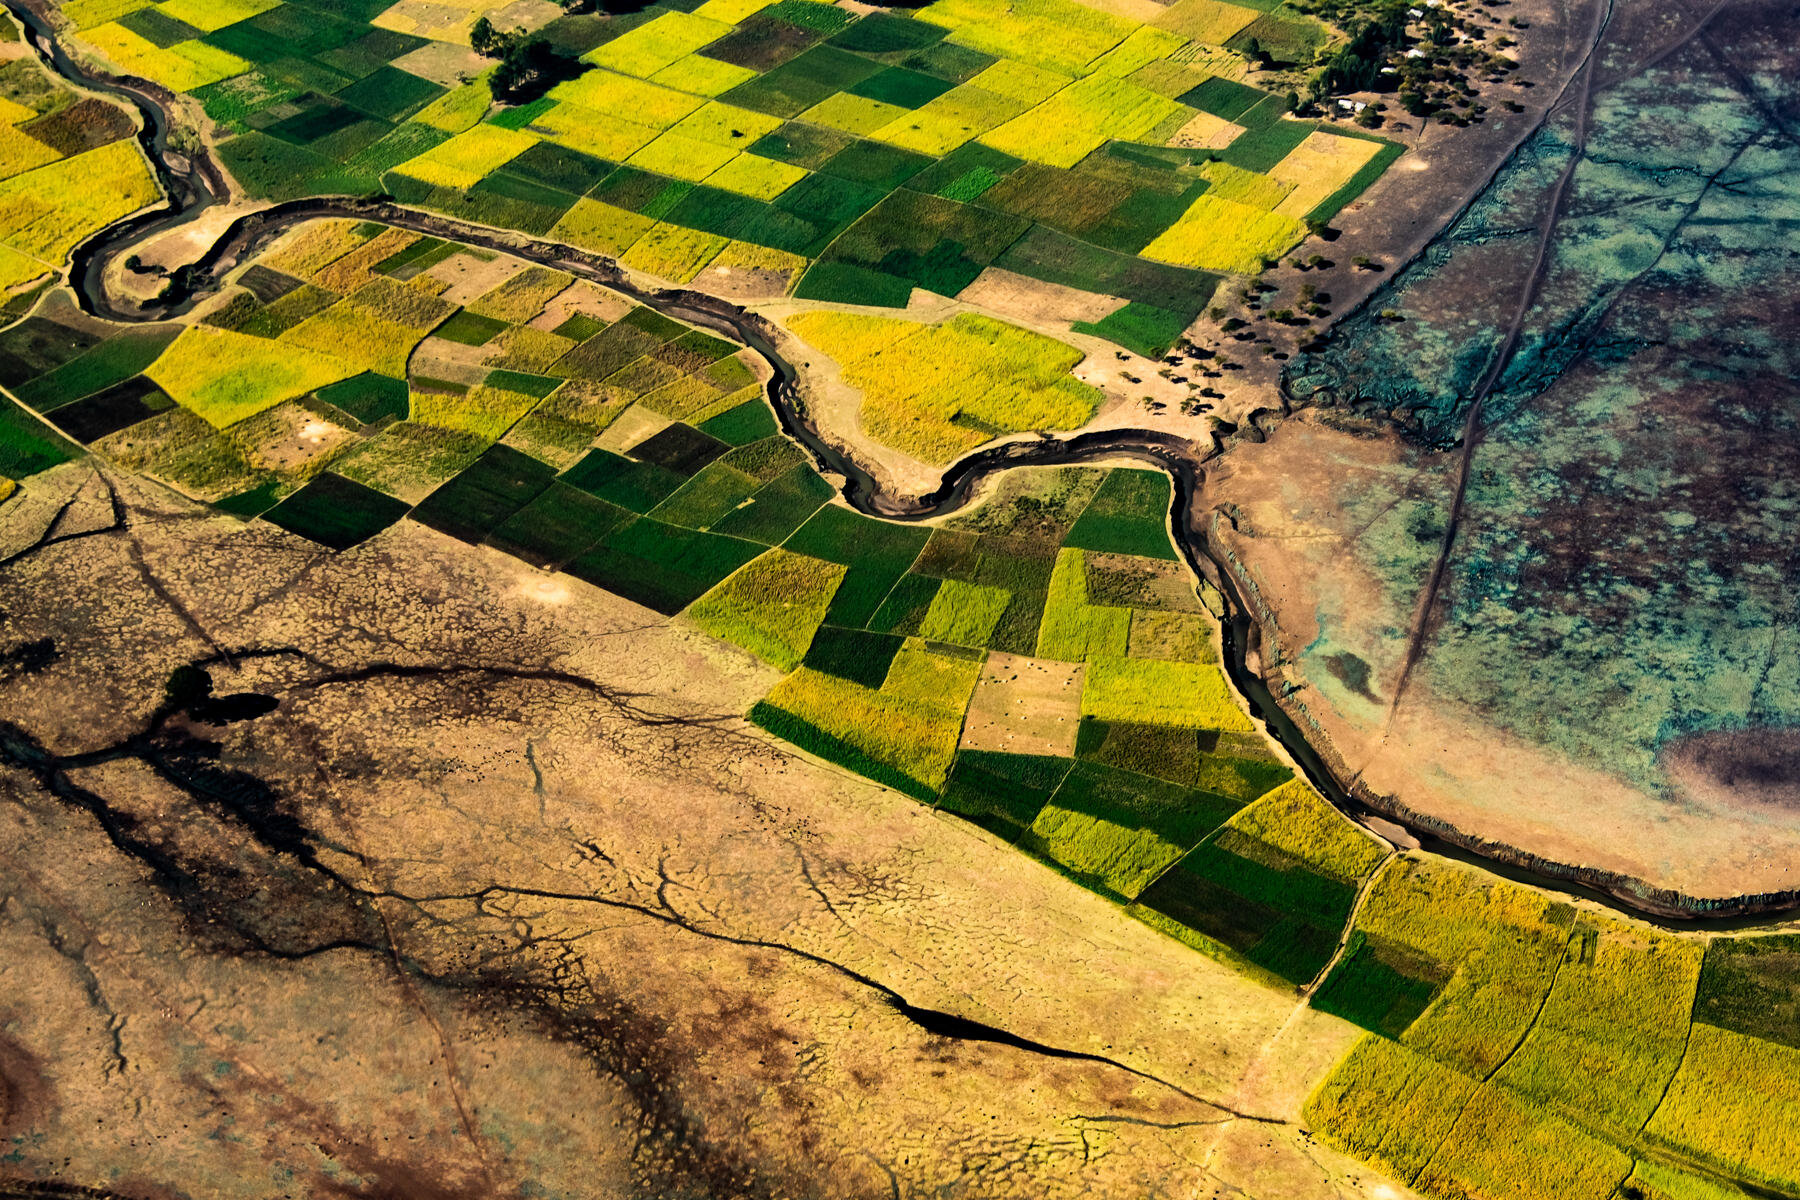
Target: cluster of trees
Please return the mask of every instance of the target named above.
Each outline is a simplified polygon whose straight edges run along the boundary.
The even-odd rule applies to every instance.
[[[1408,0],[1302,0],[1295,7],[1318,15],[1348,32],[1346,42],[1321,54],[1307,82],[1305,95],[1291,106],[1304,115],[1329,97],[1356,92],[1398,92],[1399,105],[1415,118],[1436,115],[1440,122],[1463,124],[1487,111],[1470,76],[1479,75],[1495,82],[1519,65],[1501,52],[1515,43],[1504,36],[1485,46],[1486,32],[1477,23],[1445,6]],[[1358,122],[1372,128],[1381,124],[1381,111],[1372,104],[1357,116]],[[1484,8],[1504,4],[1509,0],[1484,0]],[[1521,29],[1528,25],[1514,17],[1512,24]],[[1408,33],[1414,21],[1421,27]]]
[[[536,98],[556,82],[577,72],[580,65],[543,40],[497,29],[488,17],[482,16],[471,29],[470,46],[481,56],[500,60],[489,78],[490,88],[495,98],[503,103],[516,104]],[[575,11],[574,5],[586,3],[591,6],[592,0],[564,0],[565,11]]]

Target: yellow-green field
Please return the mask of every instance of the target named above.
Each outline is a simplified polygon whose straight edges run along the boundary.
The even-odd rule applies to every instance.
[[[744,647],[784,672],[798,667],[846,570],[844,566],[775,549],[757,558],[708,592],[688,610],[688,616],[709,634]]]
[[[232,331],[199,325],[186,328],[144,373],[173,398],[217,428],[226,427],[286,400],[355,374],[359,368],[342,359],[300,346],[249,336]]]
[[[1105,656],[1090,658],[1081,699],[1081,714],[1102,720],[1247,732],[1254,727],[1232,699],[1230,689],[1216,665]]]
[[[1297,244],[1307,235],[1305,225],[1296,218],[1209,194],[1202,194],[1174,224],[1150,243],[1142,252],[1146,258],[1205,269],[1240,274],[1255,274]]]
[[[845,381],[863,392],[861,418],[865,429],[875,440],[928,462],[942,464],[996,436],[1020,431],[1072,429],[1091,419],[1101,399],[1098,390],[1067,375],[1083,357],[1082,352],[1050,338],[975,314],[963,314],[937,326],[898,319],[831,312],[806,312],[787,318],[787,328],[838,363]]]
[[[1303,780],[1293,779],[1254,801],[1228,820],[1226,827],[1290,855],[1331,878],[1352,882],[1370,873],[1386,856],[1389,850],[1366,831],[1348,821]]]
[[[60,266],[77,244],[111,222],[157,200],[161,196],[148,165],[134,140],[122,140],[87,152],[52,162],[0,182],[0,243],[50,266]]]

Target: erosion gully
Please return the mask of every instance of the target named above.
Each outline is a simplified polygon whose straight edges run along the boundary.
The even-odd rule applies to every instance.
[[[78,304],[88,314],[116,322],[143,323],[179,318],[217,290],[228,275],[297,224],[321,218],[363,219],[516,256],[601,284],[674,319],[712,330],[753,349],[773,371],[766,393],[784,432],[806,448],[823,471],[841,477],[845,501],[864,514],[897,521],[922,521],[954,513],[970,502],[987,479],[1014,468],[1137,460],[1169,474],[1174,486],[1169,523],[1186,565],[1223,597],[1223,665],[1254,715],[1324,796],[1355,821],[1397,824],[1432,853],[1473,864],[1514,880],[1592,899],[1629,915],[1673,928],[1740,928],[1766,923],[1770,914],[1800,908],[1800,891],[1701,901],[1622,875],[1558,863],[1503,844],[1492,843],[1382,798],[1375,804],[1352,792],[1280,704],[1258,670],[1262,635],[1232,571],[1212,548],[1204,527],[1214,514],[1197,506],[1206,461],[1223,452],[1221,440],[1203,448],[1169,433],[1145,429],[1113,429],[1058,438],[1042,434],[977,451],[948,467],[936,489],[919,497],[890,492],[845,448],[826,439],[804,411],[797,370],[777,350],[778,333],[765,318],[702,291],[645,289],[633,283],[613,260],[568,245],[408,208],[383,199],[317,196],[274,205],[240,216],[155,301],[124,302],[109,294],[106,277],[111,265],[147,239],[189,222],[232,197],[230,181],[198,138],[187,150],[170,146],[175,95],[150,80],[101,72],[72,58],[35,0],[0,0],[22,26],[28,45],[47,67],[74,86],[125,101],[143,116],[139,138],[167,197],[162,205],[116,222],[75,249],[70,278]],[[1260,438],[1254,413],[1242,436]]]

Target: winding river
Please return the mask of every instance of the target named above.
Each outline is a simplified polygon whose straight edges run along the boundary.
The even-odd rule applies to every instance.
[[[1553,862],[1402,810],[1372,806],[1350,792],[1277,701],[1252,661],[1260,661],[1261,633],[1232,573],[1212,550],[1205,527],[1215,515],[1197,504],[1206,461],[1223,452],[1221,443],[1202,448],[1185,438],[1149,429],[1125,429],[1011,441],[974,452],[946,469],[937,488],[919,497],[888,492],[848,449],[826,440],[800,403],[798,371],[777,350],[779,334],[766,319],[730,302],[694,290],[647,290],[632,283],[615,261],[568,245],[420,211],[382,200],[330,196],[295,200],[250,212],[231,223],[164,296],[146,304],[124,303],[110,293],[105,279],[111,265],[147,239],[193,221],[232,197],[231,182],[197,138],[192,152],[171,147],[174,96],[153,82],[96,71],[71,57],[46,18],[22,0],[0,0],[23,28],[28,45],[51,70],[76,87],[125,101],[142,116],[139,139],[168,198],[163,205],[112,224],[75,249],[69,281],[83,311],[110,321],[140,323],[180,317],[218,289],[228,275],[297,224],[325,217],[369,220],[527,259],[600,284],[673,318],[712,330],[753,349],[773,370],[767,394],[785,433],[807,448],[821,471],[843,478],[842,495],[857,511],[890,520],[920,521],[952,513],[968,504],[984,481],[1013,467],[1074,465],[1130,459],[1161,469],[1174,481],[1170,521],[1176,545],[1194,575],[1211,583],[1224,599],[1223,663],[1234,688],[1316,788],[1351,818],[1366,824],[1373,818],[1403,827],[1425,848],[1517,880],[1593,899],[1635,917],[1674,927],[1737,928],[1766,922],[1768,914],[1800,908],[1800,891],[1701,902],[1618,875]]]

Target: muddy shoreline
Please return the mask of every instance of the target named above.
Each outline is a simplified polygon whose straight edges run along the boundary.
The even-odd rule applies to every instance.
[[[318,197],[279,204],[239,217],[185,272],[169,296],[144,305],[122,305],[106,292],[105,269],[147,237],[190,221],[230,196],[229,183],[205,149],[172,163],[168,142],[171,96],[147,81],[96,76],[70,59],[42,18],[19,0],[3,2],[25,28],[28,42],[49,68],[77,85],[124,99],[139,111],[145,124],[139,138],[170,198],[165,206],[121,221],[90,238],[74,251],[70,280],[80,307],[91,315],[119,322],[150,322],[180,316],[217,290],[226,276],[295,225],[324,217],[368,220],[518,256],[596,282],[672,317],[721,333],[752,348],[774,372],[766,391],[783,430],[806,448],[821,469],[844,480],[841,492],[853,507],[870,515],[897,520],[924,520],[952,513],[967,504],[983,481],[1012,467],[1072,465],[1124,457],[1167,471],[1175,487],[1170,519],[1176,542],[1190,568],[1224,597],[1223,662],[1234,687],[1313,784],[1353,820],[1374,816],[1402,825],[1428,851],[1482,866],[1509,878],[1594,900],[1633,916],[1678,928],[1745,928],[1800,907],[1800,891],[1717,898],[1692,897],[1627,876],[1547,860],[1516,847],[1487,841],[1385,797],[1362,796],[1341,782],[1341,765],[1329,748],[1313,746],[1251,664],[1261,661],[1261,632],[1231,570],[1216,556],[1203,525],[1213,514],[1194,511],[1206,461],[1222,452],[1166,433],[1128,429],[1012,441],[977,451],[948,467],[935,490],[918,497],[887,493],[850,451],[827,440],[805,415],[797,395],[798,372],[776,350],[777,332],[765,319],[734,304],[693,290],[646,290],[633,285],[614,261],[570,246],[410,209],[384,200]]]

